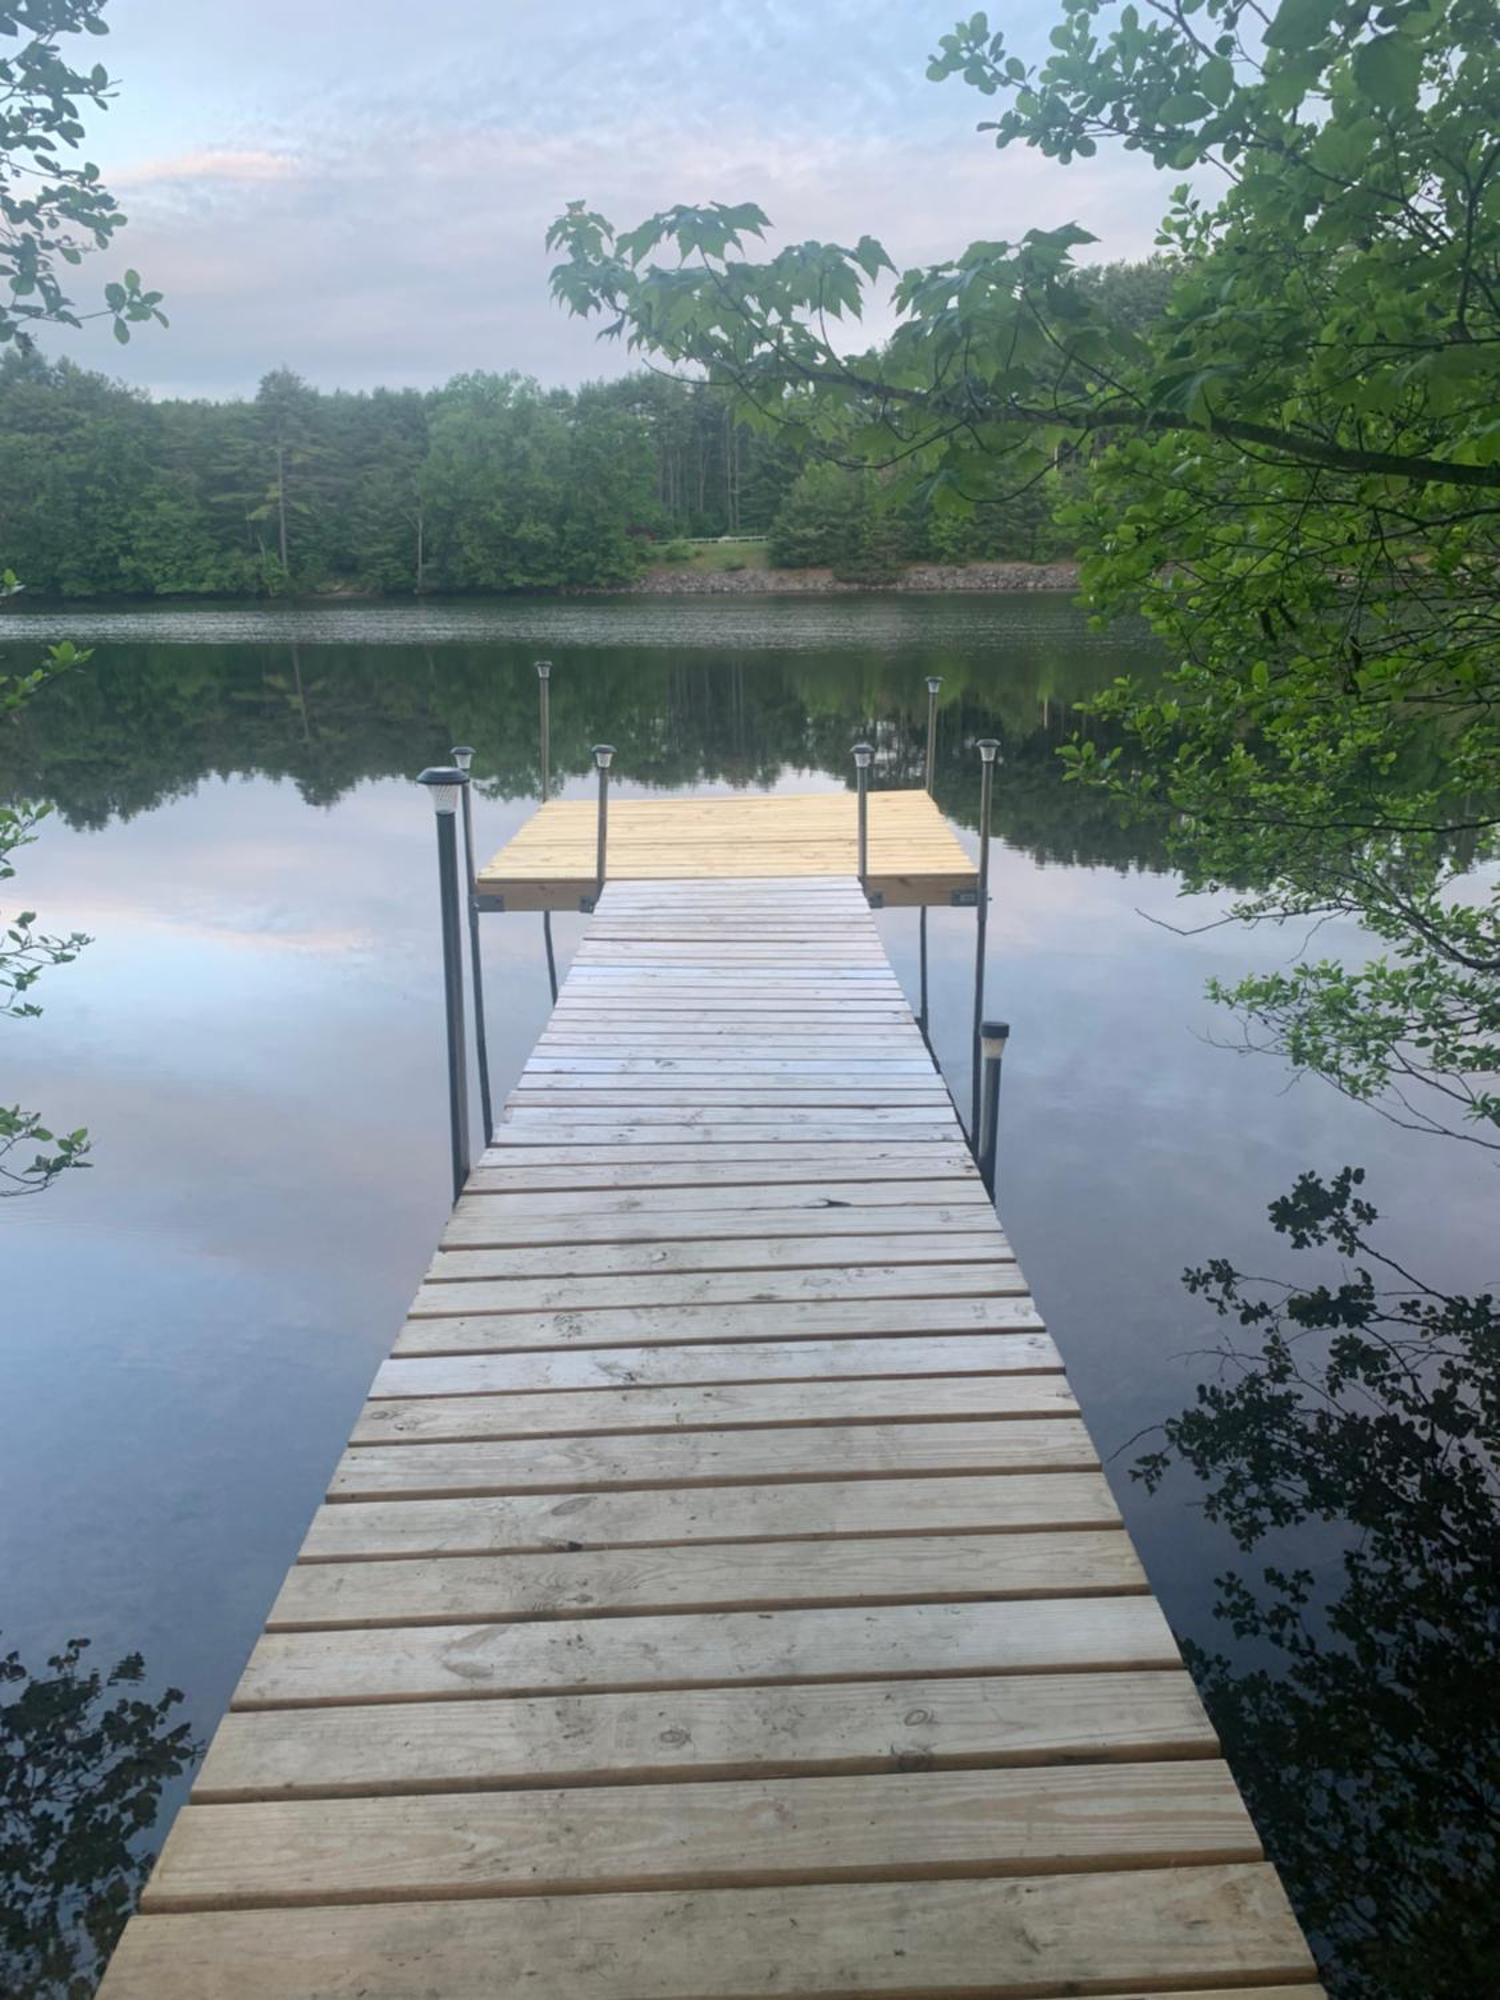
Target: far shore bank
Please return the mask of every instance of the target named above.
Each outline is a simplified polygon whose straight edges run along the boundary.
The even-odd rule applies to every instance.
[[[665,565],[652,567],[630,581],[612,585],[569,585],[549,590],[400,593],[371,592],[352,585],[331,585],[312,591],[251,598],[187,595],[53,597],[21,591],[0,601],[0,631],[8,620],[23,626],[28,613],[59,614],[67,611],[229,609],[251,605],[297,607],[504,602],[523,599],[612,600],[626,597],[779,596],[867,596],[877,594],[1073,593],[1079,588],[1079,565],[1074,562],[1038,563],[997,562],[962,565],[917,564],[882,582],[840,579],[830,568],[701,570]]]

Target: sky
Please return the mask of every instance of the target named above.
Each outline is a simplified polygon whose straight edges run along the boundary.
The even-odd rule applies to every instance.
[[[78,272],[75,297],[88,306],[107,277],[130,265],[164,295],[171,331],[144,330],[123,350],[100,324],[50,343],[52,350],[164,395],[250,395],[263,372],[287,364],[323,388],[437,384],[466,369],[517,369],[553,386],[624,372],[630,357],[550,302],[544,230],[569,199],[583,198],[622,228],[671,203],[758,200],[782,241],[879,235],[899,267],[941,259],[969,242],[1077,220],[1100,237],[1095,259],[1148,255],[1167,187],[1138,155],[1104,154],[1065,169],[1023,149],[999,153],[974,127],[994,106],[958,83],[929,84],[925,61],[958,14],[955,0],[398,0],[109,0],[110,38],[85,41],[81,61],[104,60],[120,90],[106,115],[90,113],[86,148],[131,219],[114,246]],[[990,12],[1021,54],[1039,54],[1056,11],[1047,0],[1004,0]]]

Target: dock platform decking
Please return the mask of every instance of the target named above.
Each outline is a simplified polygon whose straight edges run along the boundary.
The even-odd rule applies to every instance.
[[[1315,2000],[1314,1968],[1106,1486],[1095,1451],[855,880],[845,873],[788,879],[611,881],[490,1148],[470,1179],[106,1978],[103,2000],[826,2000],[1178,1995],[1178,2000]]]
[[[614,799],[609,806],[608,877],[614,883],[648,879],[849,878],[857,872],[857,800],[853,793],[741,794],[680,798]],[[576,909],[596,894],[597,806],[590,799],[549,800],[478,873],[478,891],[489,907],[509,910]],[[973,902],[977,872],[926,791],[882,790],[869,793],[867,888],[887,906]]]

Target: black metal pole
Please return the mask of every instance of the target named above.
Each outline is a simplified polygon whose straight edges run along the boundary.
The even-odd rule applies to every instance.
[[[981,1031],[981,1051],[983,1066],[983,1093],[981,1130],[978,1163],[982,1179],[993,1202],[996,1190],[996,1169],[999,1097],[1003,1059],[1010,1030],[1007,1022],[984,1022]]]
[[[874,753],[873,746],[867,742],[860,742],[853,746],[852,753],[855,760],[857,776],[857,871],[861,887],[868,894],[868,774]]]
[[[471,745],[454,746],[451,754],[454,766],[464,774],[465,780],[462,790],[462,808],[469,939],[470,969],[473,993],[475,1047],[484,1142],[487,1147],[492,1143],[494,1131],[480,945],[480,926],[476,878],[470,775],[474,753]]]
[[[420,774],[419,781],[429,787],[436,815],[440,891],[449,1085],[450,1130],[453,1194],[456,1203],[468,1177],[470,1158],[465,1040],[462,930],[456,821],[460,793],[468,782],[458,767],[432,767]]]
[[[609,771],[614,753],[613,745],[597,744],[593,752],[598,772],[598,820],[597,824],[596,899],[603,893],[607,878],[607,826]]]
[[[942,683],[941,676],[928,676],[926,683],[928,694],[928,706],[925,774],[925,788],[930,796],[934,793],[935,779],[937,700]]]
[[[539,686],[539,749],[542,802],[546,803],[550,795],[550,686],[551,661],[539,660],[535,663]]]
[[[541,791],[541,802],[547,803],[550,793],[550,678],[552,662],[539,659],[535,664],[539,687],[539,752]],[[542,916],[545,952],[547,961],[551,996],[554,1006],[558,996],[558,987],[550,911],[543,911]]]
[[[930,1047],[928,993],[928,956],[927,907],[924,903],[919,910],[920,1007],[918,1018],[918,1024],[924,1039]]]
[[[977,745],[982,761],[979,838],[980,843],[976,911],[976,945],[971,1059],[972,1085],[970,1144],[977,1156],[980,1140],[981,1086],[981,1033],[983,1013],[988,902],[990,826],[994,767],[999,748],[997,739],[981,739]]]

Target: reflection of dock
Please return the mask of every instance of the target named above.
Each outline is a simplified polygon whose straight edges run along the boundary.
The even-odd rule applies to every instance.
[[[790,878],[855,875],[857,868],[857,802],[851,793],[807,795],[751,794],[612,800],[609,809],[608,875],[611,881],[659,879]],[[882,790],[869,793],[868,890],[887,905],[946,904],[973,900],[977,873],[930,796],[922,790]],[[478,890],[490,907],[510,910],[575,909],[596,892],[596,808],[592,800],[548,801],[479,873]]]
[[[853,877],[609,883],[541,1040],[453,1217],[106,1980],[104,2000],[744,2000],[1116,1995],[1313,2000],[1312,1965],[1101,1475],[1098,1459]]]

